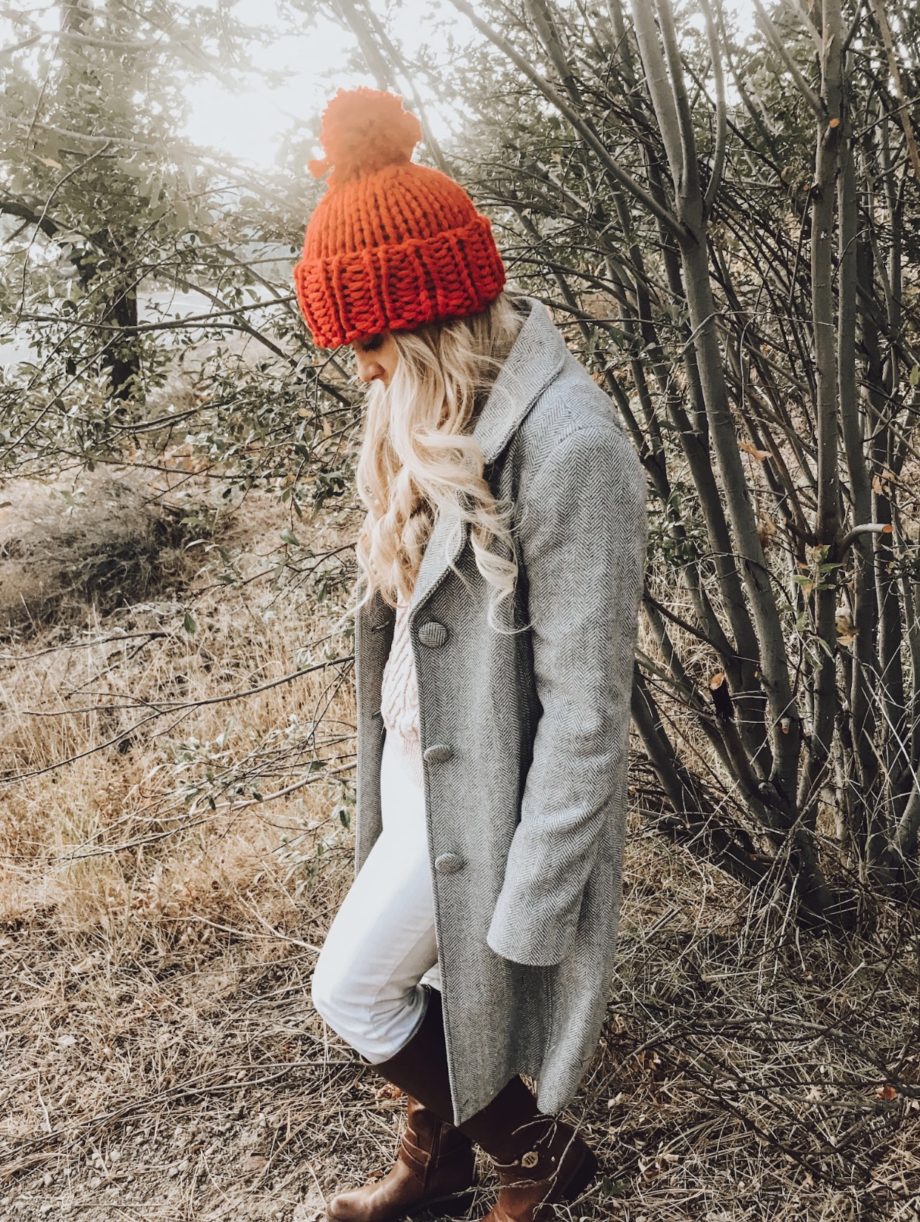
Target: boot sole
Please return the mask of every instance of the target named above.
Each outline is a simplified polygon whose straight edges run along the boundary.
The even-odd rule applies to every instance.
[[[412,1207],[405,1214],[405,1218],[414,1218],[422,1215],[427,1211],[444,1207],[449,1207],[452,1213],[466,1212],[473,1205],[476,1195],[471,1189],[461,1192],[435,1198],[431,1198]]]
[[[451,1212],[465,1212],[474,1204],[476,1197],[476,1191],[471,1189],[428,1199],[407,1207],[398,1217],[408,1219],[419,1217],[428,1211],[436,1210],[442,1207],[450,1207]],[[326,1212],[325,1216],[328,1222],[339,1222],[334,1216]]]

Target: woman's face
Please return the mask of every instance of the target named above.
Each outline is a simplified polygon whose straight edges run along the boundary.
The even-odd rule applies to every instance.
[[[363,336],[352,342],[351,346],[356,356],[359,378],[367,384],[379,378],[386,386],[396,366],[398,355],[397,346],[391,331],[384,331],[371,336]]]

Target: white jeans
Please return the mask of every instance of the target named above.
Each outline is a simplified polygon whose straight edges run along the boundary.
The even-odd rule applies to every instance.
[[[397,735],[387,732],[384,738],[380,776],[382,829],[331,924],[313,972],[311,992],[314,1006],[332,1029],[373,1065],[389,1059],[409,1040],[420,1023],[428,1001],[424,983],[441,988],[426,827],[423,788],[408,767]]]

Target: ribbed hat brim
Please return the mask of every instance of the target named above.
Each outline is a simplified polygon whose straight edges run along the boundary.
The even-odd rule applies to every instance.
[[[297,300],[317,348],[333,348],[385,330],[413,329],[424,324],[479,312],[498,296],[505,284],[505,269],[487,217],[479,213],[466,226],[442,231],[428,238],[411,238],[402,242],[319,259],[301,258],[293,270]]]

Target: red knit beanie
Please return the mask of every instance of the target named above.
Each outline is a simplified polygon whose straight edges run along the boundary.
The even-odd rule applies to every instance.
[[[321,141],[326,157],[308,164],[316,178],[330,170],[328,185],[307,226],[302,256],[292,271],[299,305],[317,347],[332,348],[386,330],[413,329],[427,323],[479,312],[498,296],[505,284],[505,270],[487,217],[478,212],[466,191],[444,172],[410,162],[413,149],[422,134],[418,119],[406,111],[399,96],[365,87],[337,91],[322,115]]]

